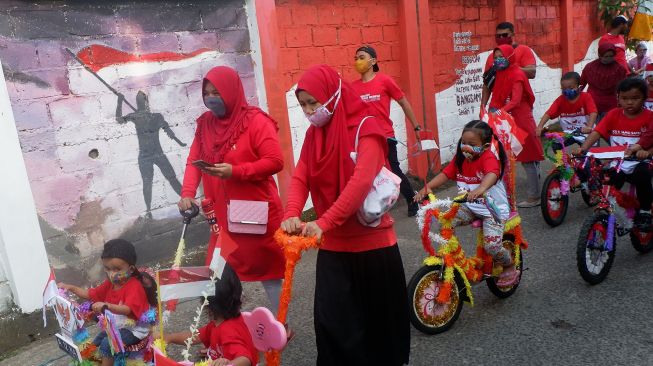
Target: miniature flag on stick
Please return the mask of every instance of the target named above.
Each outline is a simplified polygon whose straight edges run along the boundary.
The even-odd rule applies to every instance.
[[[166,301],[191,297],[201,297],[203,291],[210,293],[214,292],[214,286],[210,279],[211,275],[211,268],[202,266],[204,267],[183,267],[176,269],[169,269],[158,271],[159,279],[159,284],[161,301]]]
[[[43,292],[43,314],[44,328],[47,324],[46,315],[46,308],[52,299],[57,296],[59,292],[57,287],[56,280],[54,272],[51,268],[49,277]]]

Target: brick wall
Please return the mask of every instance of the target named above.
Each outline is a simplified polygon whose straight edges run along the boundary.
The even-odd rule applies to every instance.
[[[176,244],[181,226],[176,206],[179,196],[177,186],[182,179],[189,147],[194,135],[195,119],[205,111],[201,98],[201,79],[212,66],[225,65],[236,68],[242,77],[248,100],[256,105],[257,97],[244,0],[172,2],[149,1],[129,2],[120,1],[90,2],[68,1],[46,1],[33,4],[17,1],[7,2],[0,12],[0,57],[7,82],[20,140],[51,264],[60,272],[83,278],[92,267],[91,276],[98,273],[97,254],[106,240],[120,236],[126,237],[136,243],[141,260],[169,260]],[[66,48],[87,57],[85,62],[136,108],[139,91],[147,95],[149,110],[140,107],[135,113],[125,104],[117,111],[117,96],[67,54]],[[183,58],[174,62],[146,62],[148,55],[167,55]],[[152,177],[150,210],[147,209],[144,188],[148,175]],[[118,62],[120,51],[134,58],[129,63]],[[190,245],[204,244],[207,229],[203,226],[196,229],[205,238]],[[94,50],[83,53],[91,47],[103,47],[103,52]]]
[[[516,42],[530,46],[540,59],[550,67],[555,68],[560,68],[561,53],[560,38],[560,29],[561,31],[559,0],[518,0],[515,5],[515,29],[517,36]]]
[[[381,71],[393,77],[401,87],[400,53],[398,16],[396,0],[360,0],[312,1],[291,0],[277,2],[278,25],[282,40],[281,51],[281,72],[285,77],[284,89],[288,90],[286,97],[295,163],[299,156],[305,133],[309,125],[294,95],[295,85],[304,70],[313,65],[323,63],[332,66],[347,80],[354,80],[360,77],[353,67],[354,52],[363,44],[369,44],[377,50],[379,64]],[[391,106],[391,117],[394,123],[398,139],[405,144],[405,117],[400,107],[394,101]],[[399,145],[398,152],[400,163],[403,169],[407,169],[407,155],[405,146]]]

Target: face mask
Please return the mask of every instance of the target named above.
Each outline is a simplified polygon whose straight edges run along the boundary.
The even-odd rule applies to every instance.
[[[362,74],[369,70],[372,66],[370,61],[368,60],[359,59],[355,61],[355,69],[356,69],[358,73]]]
[[[504,57],[496,57],[494,61],[494,66],[499,70],[503,70],[507,69],[510,65],[510,63],[508,59]]]
[[[207,108],[212,111],[215,116],[219,118],[223,118],[226,114],[226,107],[222,98],[220,97],[206,96],[204,99],[204,103]]]
[[[611,64],[614,62],[614,57],[611,57],[607,58],[601,57],[600,60],[601,63],[606,65]]]
[[[573,100],[579,96],[579,92],[578,89],[563,89],[562,91],[562,95],[563,95],[569,100]]]
[[[107,273],[107,274],[111,283],[114,285],[121,286],[125,284],[131,277],[132,274],[130,270],[118,272],[113,272]]]
[[[495,37],[495,38],[497,45],[511,45],[513,44],[513,40],[512,37]]]
[[[475,146],[464,144],[461,142],[460,144],[460,148],[462,153],[466,159],[471,160],[472,160],[478,157],[484,151],[484,147],[482,146]]]
[[[333,99],[337,97],[333,109],[335,111],[339,101],[341,93],[341,81],[340,79],[338,89],[334,95],[325,103],[319,107],[311,114],[305,114],[307,118],[311,124],[317,127],[321,127],[327,124],[331,119],[333,112],[330,112],[326,107]]]

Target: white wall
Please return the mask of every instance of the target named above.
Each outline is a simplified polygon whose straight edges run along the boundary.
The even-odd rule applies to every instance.
[[[26,171],[4,75],[0,71],[0,154],[2,161],[0,166],[4,176],[0,181],[0,201],[2,205],[0,212],[0,303],[8,304],[7,286],[1,282],[4,276],[8,282],[14,303],[20,307],[23,312],[32,312],[42,306],[42,293],[50,271],[32,194]]]

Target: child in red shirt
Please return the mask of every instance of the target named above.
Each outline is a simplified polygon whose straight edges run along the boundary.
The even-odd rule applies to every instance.
[[[562,95],[555,100],[548,110],[542,117],[537,128],[537,135],[541,136],[543,130],[548,121],[559,117],[560,125],[563,131],[570,134],[578,130],[584,134],[590,133],[598,115],[597,108],[592,98],[588,93],[580,91],[580,75],[575,72],[567,72],[561,79],[561,85]],[[585,140],[585,136],[574,136],[573,138],[565,142],[565,147],[578,142],[580,145]]]
[[[628,150],[637,150],[636,146],[643,134],[649,127],[653,119],[653,112],[644,108],[644,102],[648,94],[647,84],[642,79],[634,78],[628,78],[619,83],[617,90],[620,108],[612,109],[589,135],[581,147],[574,152],[578,155],[586,152],[601,137],[609,141],[610,145],[630,146]],[[653,200],[653,187],[651,183],[651,175],[647,164],[634,161],[624,161],[619,172],[615,174],[613,182],[616,188],[620,189],[626,181],[635,185],[637,197],[641,207],[635,217],[634,224],[644,231],[651,227],[651,204]]]
[[[148,336],[150,328],[137,321],[151,306],[156,306],[157,302],[156,288],[154,280],[148,274],[139,272],[135,266],[137,258],[133,244],[123,239],[114,239],[105,243],[101,257],[104,268],[108,278],[98,287],[87,289],[59,282],[58,286],[72,292],[79,297],[93,301],[92,309],[95,313],[100,314],[107,310],[113,313],[122,340],[125,346],[135,345]],[[114,362],[106,332],[102,330],[92,342],[97,346],[102,358],[101,366],[112,366]]]
[[[504,270],[499,277],[498,286],[509,286],[515,283],[519,276],[519,270],[516,269],[509,252],[502,244],[504,225],[509,216],[510,212],[506,189],[501,178],[504,172],[506,160],[506,154],[500,141],[496,138],[492,129],[487,123],[475,119],[465,125],[459,142],[454,160],[426,185],[416,196],[416,201],[420,199],[428,192],[441,186],[449,180],[455,180],[460,191],[467,191],[467,203],[461,205],[452,226],[466,225],[471,223],[477,218],[483,218],[484,249],[498,263],[504,266]],[[484,194],[491,197],[499,209],[500,222],[496,222],[492,215],[484,204],[473,203]]]
[[[193,338],[193,343],[202,343],[207,349],[207,356],[213,361],[210,366],[224,366],[228,365],[239,366],[255,366],[258,361],[258,354],[252,340],[251,335],[240,312],[242,288],[239,278],[230,266],[226,265],[220,278],[215,283],[215,296],[208,296],[208,308],[210,316],[213,320],[199,330],[199,334]],[[164,339],[167,343],[179,344],[183,345],[186,340],[192,337],[191,331],[165,334]]]

